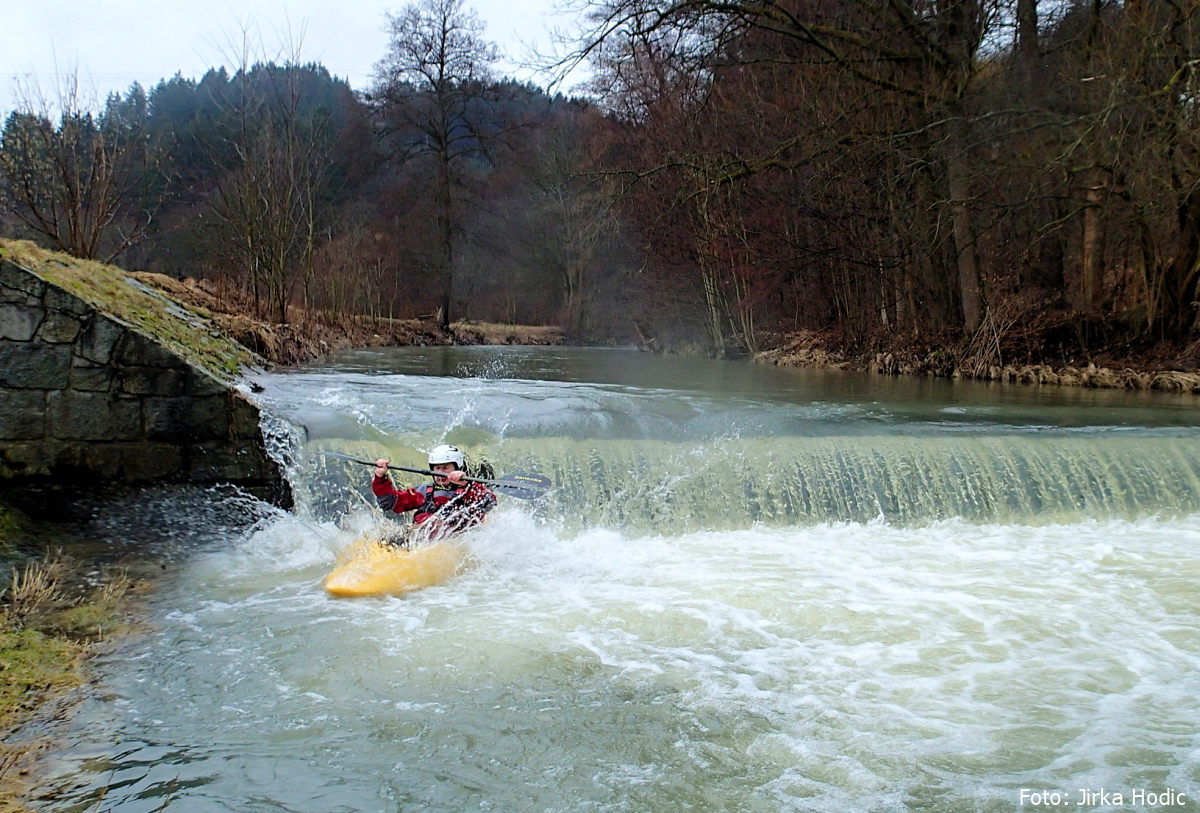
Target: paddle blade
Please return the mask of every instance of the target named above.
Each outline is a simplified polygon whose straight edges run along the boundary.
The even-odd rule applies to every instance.
[[[505,495],[520,499],[534,499],[543,495],[552,487],[552,482],[549,478],[542,475],[527,473],[510,474],[495,481],[489,481],[489,486]]]

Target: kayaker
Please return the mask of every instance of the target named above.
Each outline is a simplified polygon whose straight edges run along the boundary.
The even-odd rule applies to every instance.
[[[439,445],[430,452],[428,460],[429,469],[436,473],[432,482],[407,489],[396,489],[388,474],[389,459],[377,459],[371,489],[383,511],[401,514],[408,511],[415,511],[413,522],[429,532],[430,539],[457,533],[481,523],[497,502],[495,494],[481,483],[465,481],[464,455],[458,448],[450,445]]]

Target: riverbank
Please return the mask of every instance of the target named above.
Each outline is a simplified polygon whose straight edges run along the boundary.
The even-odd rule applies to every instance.
[[[449,332],[442,330],[435,320],[342,315],[293,307],[289,309],[289,322],[285,324],[267,322],[253,317],[253,302],[244,294],[207,281],[179,280],[159,274],[134,272],[133,276],[143,283],[157,288],[214,320],[227,335],[271,363],[288,366],[315,360],[337,351],[360,347],[385,346],[416,346],[468,344],[549,345],[564,343],[564,333],[560,327],[511,325],[463,321],[452,324]]]
[[[1083,362],[1070,357],[1064,362],[1031,361],[1009,362],[1000,350],[979,340],[955,340],[948,337],[888,346],[870,346],[830,333],[800,331],[778,337],[776,345],[755,355],[755,361],[782,366],[854,370],[889,375],[905,375],[1038,385],[1166,391],[1200,393],[1200,339],[1181,351],[1168,347],[1147,348],[1141,351],[1120,353],[1109,350],[1096,352]]]
[[[59,550],[47,550],[39,556],[21,552],[35,550],[40,525],[13,507],[0,502],[0,553],[10,569],[0,600],[0,813],[25,813],[36,757],[55,745],[41,732],[51,730],[55,721],[72,715],[76,690],[85,685],[87,659],[136,629],[136,609],[139,598],[148,592],[148,582],[131,578],[124,570],[96,567]]]
[[[1021,354],[1005,347],[1004,337],[986,328],[970,341],[949,336],[892,338],[854,337],[832,331],[804,330],[767,336],[764,349],[754,355],[755,362],[784,366],[854,370],[890,375],[968,379],[1037,385],[1134,389],[1200,393],[1200,339],[1182,349],[1166,346],[1135,349],[1124,347],[1102,349],[1079,361],[1059,349],[1058,360],[1036,360],[1027,348]],[[252,304],[240,295],[204,281],[181,281],[156,274],[136,273],[137,278],[210,315],[233,338],[272,363],[287,366],[312,361],[338,351],[356,347],[473,344],[550,345],[565,343],[565,334],[559,327],[457,322],[448,333],[431,320],[332,315],[293,308],[289,324],[268,323],[251,317]]]

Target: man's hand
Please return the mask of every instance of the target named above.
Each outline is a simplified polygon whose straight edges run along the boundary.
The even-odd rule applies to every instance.
[[[377,478],[383,478],[387,473],[387,468],[390,460],[381,458],[375,461],[375,465],[376,467],[374,471]]]

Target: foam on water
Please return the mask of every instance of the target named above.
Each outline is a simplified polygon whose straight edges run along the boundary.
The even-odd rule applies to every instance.
[[[84,715],[107,719],[94,736],[128,743],[107,798],[124,810],[155,809],[164,797],[245,809],[372,809],[386,801],[461,809],[485,802],[509,809],[671,809],[693,804],[713,809],[1013,809],[1019,787],[1171,787],[1199,799],[1200,597],[1200,517],[1032,526],[979,525],[953,520],[914,530],[878,522],[645,537],[596,528],[575,534],[543,523],[510,503],[471,539],[472,567],[449,583],[407,597],[342,602],[323,595],[319,580],[355,529],[283,516],[252,531],[237,546],[202,554],[161,598],[162,621],[149,658],[127,652],[105,669],[117,706],[90,706]],[[71,749],[60,767],[83,786],[63,797],[81,803],[111,781],[79,754],[95,754],[97,741]]]

